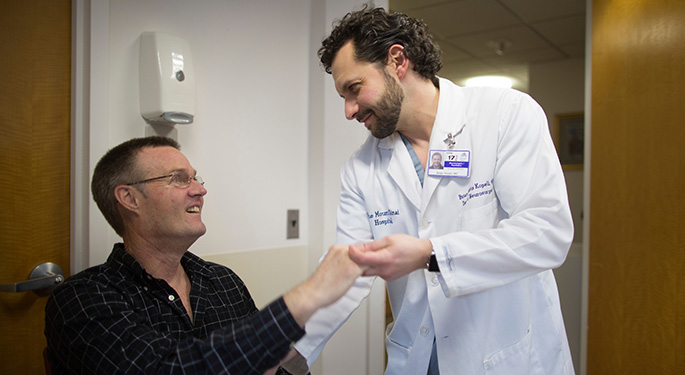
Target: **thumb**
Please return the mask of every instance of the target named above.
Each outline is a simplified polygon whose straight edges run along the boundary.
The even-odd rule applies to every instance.
[[[364,255],[367,250],[365,244],[363,243],[358,243],[360,244],[349,245],[348,255],[354,262],[358,264],[363,263]]]
[[[356,244],[352,246],[358,246],[360,251],[369,252],[373,252],[385,249],[391,245],[391,243],[387,236],[370,242]]]

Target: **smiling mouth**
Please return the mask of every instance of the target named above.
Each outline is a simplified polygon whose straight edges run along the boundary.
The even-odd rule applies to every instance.
[[[198,206],[194,206],[187,209],[186,212],[191,213],[200,213],[200,207]]]
[[[372,115],[372,113],[367,114],[364,118],[360,119],[359,118],[357,119],[360,123],[364,124],[364,126],[368,129],[369,129],[371,125],[368,122]]]

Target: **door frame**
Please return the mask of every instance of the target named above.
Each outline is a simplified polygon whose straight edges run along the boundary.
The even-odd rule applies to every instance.
[[[585,375],[587,371],[588,323],[589,297],[589,247],[591,211],[590,208],[590,181],[592,162],[591,164],[592,110],[592,17],[592,0],[586,0],[585,66],[584,103],[584,111],[585,115],[584,122],[584,159],[583,182],[583,217],[582,224],[583,228],[582,251],[581,280],[580,339],[580,369],[576,369],[580,375]]]
[[[90,179],[96,162],[109,148],[109,63],[109,0],[72,0],[72,45],[71,156],[71,246],[71,270],[73,274],[100,262],[102,246],[109,248],[116,238],[90,196]]]

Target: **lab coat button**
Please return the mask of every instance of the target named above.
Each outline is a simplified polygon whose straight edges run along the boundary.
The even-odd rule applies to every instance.
[[[436,286],[439,284],[438,278],[437,276],[433,276],[431,280],[431,285],[435,287]]]
[[[430,221],[428,220],[423,220],[422,222],[421,220],[420,228],[423,229],[427,229],[429,227],[430,223]]]
[[[430,333],[430,329],[424,326],[420,328],[420,333],[423,335],[428,335]]]

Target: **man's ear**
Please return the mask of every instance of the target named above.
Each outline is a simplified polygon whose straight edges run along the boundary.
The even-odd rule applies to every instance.
[[[394,44],[389,48],[388,53],[388,58],[389,64],[388,64],[398,77],[400,80],[404,77],[406,73],[409,68],[409,61],[406,56],[403,46],[399,44]]]
[[[139,203],[138,196],[134,190],[134,186],[124,185],[120,185],[115,188],[114,193],[116,199],[123,208],[130,211],[136,211],[139,207]]]

